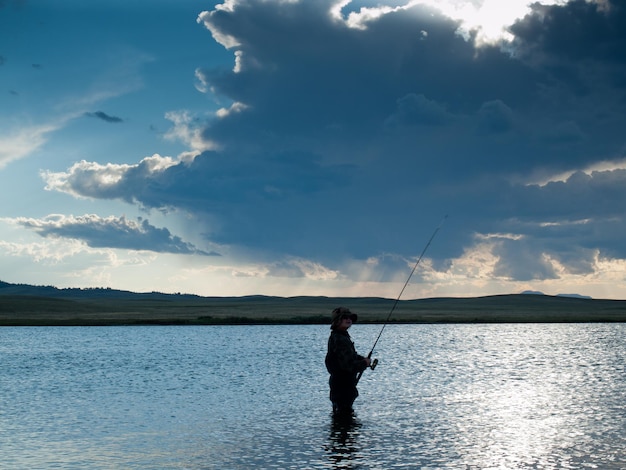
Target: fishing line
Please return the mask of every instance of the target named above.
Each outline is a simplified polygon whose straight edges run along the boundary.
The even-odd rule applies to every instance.
[[[410,280],[431,243],[447,218],[447,214],[434,231],[413,267],[390,311],[374,343],[367,357],[370,359],[376,346],[399,301]],[[375,359],[370,366],[371,370],[375,368],[379,360]],[[358,383],[363,373],[363,370],[357,375],[356,382]]]

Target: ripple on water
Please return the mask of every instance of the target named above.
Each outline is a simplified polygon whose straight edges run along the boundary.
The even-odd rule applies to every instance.
[[[391,469],[395,468],[450,469],[534,468],[539,469],[626,468],[626,421],[625,326],[618,324],[554,325],[389,325],[375,352],[381,361],[376,371],[366,371],[360,383],[355,420],[339,423],[331,419],[323,357],[329,328],[316,326],[51,328],[0,328],[0,380],[3,406],[0,410],[0,468],[164,468]],[[372,344],[380,328],[374,325],[355,325],[352,334],[360,351]]]

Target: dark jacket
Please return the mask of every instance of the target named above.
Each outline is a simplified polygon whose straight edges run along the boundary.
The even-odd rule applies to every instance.
[[[347,331],[343,331],[333,330],[328,341],[328,350],[325,360],[326,368],[331,375],[351,376],[356,378],[356,374],[363,371],[367,367],[363,356],[357,354],[353,343]]]

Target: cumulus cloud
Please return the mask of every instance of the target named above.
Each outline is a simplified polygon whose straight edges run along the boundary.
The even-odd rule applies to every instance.
[[[585,173],[595,162],[623,156],[625,9],[616,2],[541,2],[518,9],[505,29],[479,33],[460,13],[425,2],[407,2],[395,7],[360,9],[350,2],[248,1],[227,1],[198,17],[214,39],[233,53],[233,64],[224,68],[198,68],[198,89],[229,104],[213,115],[195,119],[183,112],[170,116],[175,125],[169,137],[187,141],[193,151],[185,158],[149,157],[128,165],[80,161],[63,172],[43,172],[48,188],[81,197],[118,199],[150,209],[185,211],[202,223],[211,241],[247,247],[251,251],[269,251],[317,263],[299,271],[293,265],[274,265],[274,272],[311,273],[324,277],[355,260],[374,259],[392,248],[404,258],[418,251],[444,213],[451,216],[440,247],[433,247],[434,266],[449,269],[442,259],[462,256],[470,248],[487,250],[476,242],[476,234],[513,233],[520,236],[489,244],[493,275],[524,280],[555,278],[567,270],[586,273],[600,255],[626,256],[613,234],[624,232],[624,171],[617,168]],[[525,184],[538,174],[569,174],[568,179],[542,184]],[[602,235],[589,227],[603,227]]]
[[[202,133],[205,123],[188,112],[182,111],[180,112],[170,112],[165,115],[166,119],[170,120],[173,124],[169,131],[165,134],[165,138],[171,140],[177,140],[182,142],[188,146],[190,150],[186,153],[184,158],[188,160],[192,159],[203,151],[218,149],[218,145],[211,141],[204,139]],[[217,113],[218,117],[224,111],[220,110]]]
[[[43,237],[62,238],[80,240],[92,247],[99,247],[118,248],[136,250],[146,250],[166,253],[210,255],[219,255],[215,252],[208,253],[196,248],[191,244],[183,241],[180,237],[172,235],[167,229],[154,227],[146,219],[130,220],[125,217],[116,217],[112,216],[104,218],[95,215],[73,216],[51,215],[42,219],[26,218],[22,217],[14,219],[14,223],[34,231]]]

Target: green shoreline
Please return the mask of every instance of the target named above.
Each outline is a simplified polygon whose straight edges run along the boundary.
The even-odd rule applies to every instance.
[[[125,325],[239,325],[262,324],[329,324],[331,310],[338,306],[347,306],[359,314],[359,323],[381,323],[385,321],[394,303],[393,299],[374,298],[282,297],[251,296],[247,297],[204,297],[176,294],[139,294],[101,289],[83,291],[73,290],[54,290],[53,295],[24,295],[0,292],[0,326],[102,326]],[[626,322],[626,301],[523,294],[512,294],[469,298],[437,298],[399,301],[391,316],[390,323],[564,323],[587,322]]]

